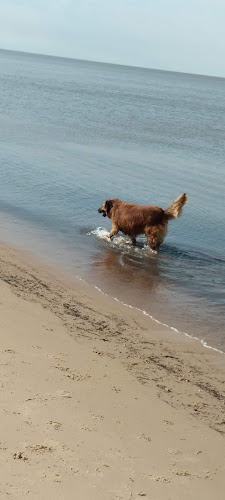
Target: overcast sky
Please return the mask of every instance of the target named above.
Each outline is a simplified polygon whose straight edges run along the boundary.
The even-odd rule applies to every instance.
[[[179,71],[221,76],[225,77],[225,0],[0,0],[0,48],[10,49],[99,61]]]

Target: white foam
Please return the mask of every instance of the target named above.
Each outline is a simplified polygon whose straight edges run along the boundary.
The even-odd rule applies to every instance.
[[[105,228],[101,227],[97,227],[97,228],[87,233],[86,232],[87,236],[95,236],[101,240],[107,241],[110,247],[115,248],[119,248],[128,253],[138,254],[141,259],[144,255],[148,256],[152,254],[157,256],[157,251],[151,250],[147,244],[143,244],[142,246],[138,245],[139,246],[133,246],[131,241],[129,237],[122,235],[116,236],[111,239],[108,237],[109,233]]]
[[[105,240],[113,247],[132,247],[131,240],[126,237],[122,235],[116,236],[110,240],[109,235],[109,231],[102,227],[97,227],[96,229],[86,234],[90,236],[92,235],[97,236],[98,239]]]
[[[86,234],[89,236],[94,235],[98,237],[99,239],[108,240],[108,235],[109,233],[105,228],[101,227],[97,227],[96,229],[91,231]]]

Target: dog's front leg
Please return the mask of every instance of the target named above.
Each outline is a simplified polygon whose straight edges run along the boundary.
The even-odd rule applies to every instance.
[[[108,236],[111,240],[113,237],[114,236],[117,234],[118,234],[119,230],[118,226],[117,226],[113,224],[112,227],[112,228],[109,234],[108,235]]]

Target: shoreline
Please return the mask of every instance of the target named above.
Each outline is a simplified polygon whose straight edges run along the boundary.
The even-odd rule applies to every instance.
[[[201,335],[197,337],[195,331],[194,333],[185,331],[179,326],[175,326],[163,319],[158,319],[157,314],[153,316],[150,311],[141,308],[134,304],[124,302],[124,299],[118,298],[116,296],[112,295],[91,281],[87,281],[87,278],[78,275],[75,269],[72,279],[71,277],[69,268],[63,267],[62,260],[58,262],[55,258],[53,265],[49,254],[44,260],[42,253],[34,251],[34,247],[27,250],[22,247],[23,246],[16,247],[13,241],[0,240],[0,244],[19,253],[21,257],[26,255],[28,262],[33,262],[34,266],[43,268],[52,274],[54,271],[54,276],[60,278],[67,286],[69,282],[72,288],[73,287],[77,288],[80,282],[81,283],[89,288],[91,294],[96,292],[108,298],[109,300],[114,301],[129,309],[136,311],[155,323],[168,330],[168,336],[170,331],[186,337],[201,344],[205,348],[216,352],[220,354],[225,354],[224,350],[220,349],[220,347],[215,345],[211,345],[211,341],[206,338],[201,338],[203,334],[203,328],[201,324]],[[168,310],[171,309],[169,305]]]
[[[223,459],[225,450],[225,397],[223,356],[193,340],[179,335],[174,331],[169,334],[168,329],[135,310],[93,290],[85,283],[78,282],[54,269],[49,268],[24,252],[0,243],[0,269],[2,358],[12,359],[1,364],[3,423],[0,439],[0,459],[4,480],[0,488],[3,495],[10,494],[16,498],[24,498],[25,494],[33,498],[70,498],[73,490],[84,499],[106,499],[105,491],[109,491],[107,499],[122,498],[163,498],[197,499],[203,497],[210,500],[213,495],[222,500],[225,484]],[[41,476],[44,486],[37,486]]]
[[[154,317],[149,313],[135,306],[126,303],[116,297],[110,295],[97,286],[91,283],[89,283],[78,275],[75,275],[75,278],[86,285],[97,290],[101,294],[106,297],[118,303],[127,308],[131,309],[140,313],[162,327],[184,336],[190,339],[190,340],[199,342],[203,347],[211,350],[216,352],[220,354],[225,354],[225,352],[219,349],[208,344],[205,340],[178,329],[159,320]]]

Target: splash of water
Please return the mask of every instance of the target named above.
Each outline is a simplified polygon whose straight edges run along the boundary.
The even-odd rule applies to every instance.
[[[101,240],[105,241],[113,248],[122,250],[126,253],[131,253],[138,254],[141,258],[144,256],[148,256],[152,254],[156,254],[158,253],[150,249],[143,239],[139,240],[136,246],[133,246],[129,237],[123,235],[115,236],[112,240],[108,236],[109,232],[105,228],[101,227],[97,227],[97,228],[87,233],[87,236],[94,236]]]

